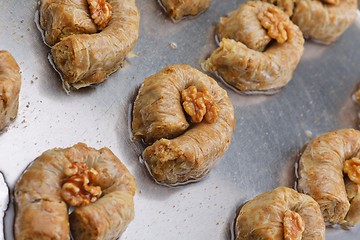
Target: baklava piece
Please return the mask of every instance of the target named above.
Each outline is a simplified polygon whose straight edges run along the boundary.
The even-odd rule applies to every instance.
[[[156,74],[145,79],[139,91],[134,104],[132,126],[132,132],[135,138],[143,141],[150,145],[143,151],[143,156],[150,172],[157,182],[172,185],[197,180],[206,174],[227,150],[231,140],[235,122],[233,106],[225,90],[220,87],[212,78],[187,65],[173,65],[167,67]]]
[[[307,146],[299,161],[299,170],[298,189],[302,192],[311,196],[319,203],[325,221],[336,224],[341,224],[345,226],[351,226],[356,224],[360,219],[360,193],[359,189],[360,179],[360,131],[352,129],[343,129],[327,133],[313,139]]]
[[[135,0],[41,0],[40,11],[40,23],[45,32],[45,39],[48,45],[52,47],[51,52],[55,66],[60,73],[64,82],[64,85],[68,90],[71,86],[77,89],[102,82],[112,73],[118,70],[121,66],[126,56],[134,47],[137,41],[139,32],[139,14]]]
[[[46,151],[29,165],[16,184],[14,192],[16,212],[14,230],[16,240],[47,239],[70,239],[70,232],[74,240],[93,240],[97,239],[110,240],[118,238],[125,229],[134,216],[134,204],[133,199],[136,189],[135,179],[115,155],[107,147],[97,150],[88,147],[84,144],[80,143],[65,149],[58,148]],[[75,207],[74,211],[68,216],[68,207]]]
[[[273,94],[283,88],[292,78],[294,72],[302,56],[304,48],[304,39],[302,33],[298,27],[290,21],[289,17],[282,10],[271,4],[259,1],[251,1],[241,5],[237,10],[230,13],[228,17],[221,18],[216,30],[218,37],[220,41],[220,45],[203,64],[204,69],[218,75],[226,82],[242,93],[248,94],[261,93]]]
[[[299,193],[292,189],[285,187],[279,187],[271,191],[263,193],[259,195],[242,206],[235,222],[235,232],[236,240],[261,240],[265,239],[280,240],[325,240],[325,224],[320,209],[319,204],[312,198],[304,194]]]
[[[0,50],[0,131],[10,124],[10,122],[16,118],[18,110],[19,100],[19,96],[21,84],[21,80],[20,69],[16,61],[9,52],[4,50]]]
[[[357,0],[264,0],[274,4],[286,12],[291,19],[301,30],[305,36],[326,43],[331,43],[340,37],[344,32],[354,21],[356,17],[357,7]]]

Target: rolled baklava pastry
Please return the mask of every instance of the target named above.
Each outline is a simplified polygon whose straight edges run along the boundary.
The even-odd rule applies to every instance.
[[[16,61],[13,57],[9,52],[4,50],[0,50],[0,131],[10,124],[10,122],[16,118],[18,110],[19,100],[19,96],[21,84],[21,80],[20,69]]]
[[[76,89],[103,82],[110,74],[118,70],[123,62],[126,56],[133,48],[137,42],[139,31],[139,14],[135,0],[41,0],[40,11],[40,22],[42,27],[45,31],[45,36],[46,42],[50,45],[56,44],[51,49],[52,56],[55,66],[63,78],[65,87],[70,88],[70,85]]]
[[[266,2],[270,2],[274,4],[285,11],[291,19],[301,30],[305,36],[317,40],[327,43],[331,43],[340,37],[344,32],[355,20],[357,12],[357,0],[282,0],[278,1],[274,0],[266,0]]]
[[[211,4],[211,0],[161,0],[161,3],[171,18],[176,21],[181,19],[185,16],[191,15],[194,16],[199,14],[206,10],[210,5]]]
[[[16,240],[62,239],[70,239],[70,232],[74,240],[110,240],[117,239],[125,229],[134,216],[134,204],[133,199],[136,189],[136,183],[133,176],[113,153],[107,147],[99,150],[87,147],[85,144],[79,143],[72,147],[63,149],[59,148],[46,151],[29,165],[17,182],[14,190],[16,212],[14,230]],[[68,217],[68,210],[70,206],[76,208]]]
[[[360,193],[359,189],[360,179],[360,131],[352,129],[343,129],[327,133],[313,139],[307,146],[300,159],[298,173],[299,173],[298,186],[299,191],[309,195],[315,199],[319,204],[325,221],[350,226],[356,224],[360,219]]]
[[[145,79],[139,91],[134,104],[132,126],[132,132],[135,138],[140,139],[150,145],[143,151],[143,156],[150,172],[157,182],[172,185],[197,180],[206,174],[220,158],[228,148],[233,132],[235,121],[233,106],[225,90],[220,87],[214,79],[187,65],[172,65],[165,68],[156,74]]]
[[[216,30],[220,42],[219,46],[203,64],[203,68],[218,75],[227,83],[242,93],[248,94],[261,93],[273,94],[283,88],[292,78],[294,72],[302,56],[304,48],[304,39],[302,33],[298,27],[292,23],[286,13],[275,6],[271,4],[259,1],[251,1],[241,5],[237,10],[230,13],[227,17],[221,18]]]
[[[262,240],[266,239],[277,240],[325,240],[325,224],[320,209],[319,204],[309,196],[299,193],[292,189],[285,187],[279,187],[271,191],[263,193],[259,195],[242,206],[235,222],[235,234],[236,240]]]

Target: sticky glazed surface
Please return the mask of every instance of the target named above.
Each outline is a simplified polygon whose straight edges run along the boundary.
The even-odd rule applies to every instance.
[[[302,33],[298,27],[289,21],[284,28],[287,34],[287,40],[283,43],[274,42],[268,45],[271,39],[266,31],[261,26],[258,17],[259,13],[263,13],[274,6],[265,2],[255,1],[241,5],[238,9],[231,13],[226,18],[222,18],[217,28],[218,35],[222,38],[219,46],[203,64],[203,67],[208,71],[216,73],[225,81],[243,93],[272,93],[284,87],[292,78],[294,72],[302,56],[304,48],[304,41]],[[288,19],[285,13],[281,11],[281,18]]]
[[[267,239],[280,240],[284,239],[284,232],[283,221],[285,212],[289,210],[297,213],[301,216],[305,223],[305,228],[301,239],[306,240],[321,240],[325,239],[325,224],[318,203],[310,197],[304,194],[301,194],[292,189],[285,187],[279,187],[271,191],[263,193],[246,203],[241,209],[235,223],[235,230],[236,240],[249,240],[247,239],[258,240]]]
[[[4,50],[0,50],[0,131],[10,124],[10,122],[16,118],[18,110],[19,100],[19,96],[21,84],[21,80],[20,69],[16,61],[13,57],[9,52]]]
[[[183,18],[184,16],[193,15],[197,15],[204,11],[210,6],[211,2],[211,0],[160,0],[161,4],[163,5],[170,17],[174,20],[179,20]]]
[[[134,206],[133,199],[136,189],[136,183],[134,178],[126,168],[120,161],[109,149],[105,148],[98,150],[87,147],[84,143],[79,143],[70,148],[62,149],[58,148],[46,151],[32,163],[25,171],[16,184],[14,192],[15,198],[16,215],[14,229],[15,239],[70,239],[70,228],[73,239],[116,239],[125,229],[134,216]],[[85,162],[89,168],[94,168],[99,174],[100,179],[99,184],[103,191],[102,197],[97,201],[88,205],[76,208],[68,217],[67,206],[60,195],[62,180],[65,178],[64,169],[69,166],[73,162]]]
[[[88,5],[86,0],[42,0],[40,11],[40,20],[42,28],[44,28],[46,41],[51,45],[56,43],[51,50],[54,63],[57,69],[61,74],[67,88],[72,86],[76,89],[103,82],[109,75],[119,69],[126,56],[133,48],[137,41],[139,33],[139,14],[135,0],[109,0],[108,2],[112,7],[113,14],[111,19],[106,28],[102,31],[98,32],[89,15]]]
[[[343,167],[344,161],[354,157],[358,157],[360,149],[360,131],[352,129],[343,129],[324,134],[314,139],[309,143],[301,157],[299,164],[299,171],[298,187],[301,192],[308,194],[314,198],[319,204],[325,220],[334,223],[349,225],[353,225],[359,221],[359,212],[355,211],[360,208],[359,201],[360,196],[359,194],[358,185],[352,182],[344,181]]]
[[[220,87],[213,79],[193,68],[187,65],[172,65],[162,70],[158,73],[145,79],[143,84],[140,89],[134,104],[133,114],[132,129],[133,135],[138,139],[142,139],[148,143],[155,142],[144,150],[143,156],[154,178],[159,182],[169,184],[184,183],[191,180],[197,180],[206,174],[225,152],[230,144],[235,122],[234,111],[233,106],[225,90]],[[203,89],[207,89],[219,107],[219,116],[216,122],[211,124],[203,122],[196,124],[189,124],[182,108],[180,96],[181,91],[192,85],[196,86],[199,90]]]

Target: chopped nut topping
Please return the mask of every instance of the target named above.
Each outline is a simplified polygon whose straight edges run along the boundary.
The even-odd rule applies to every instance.
[[[353,158],[345,161],[343,170],[348,176],[351,181],[355,183],[360,184],[360,159],[355,157]]]
[[[105,0],[87,0],[89,6],[91,17],[96,25],[97,25],[99,30],[103,30],[111,19],[112,15],[112,6]]]
[[[84,162],[74,162],[67,168],[65,168],[64,173],[66,175],[66,179],[63,182],[61,193],[62,198],[71,206],[83,206],[94,202],[101,196],[102,192],[100,186],[94,186],[98,180],[98,173],[95,169],[91,168],[89,169]]]
[[[191,121],[197,123],[201,122],[205,117],[205,121],[209,123],[213,123],[217,120],[218,116],[219,109],[217,105],[212,100],[210,93],[206,89],[201,92],[197,90],[196,86],[191,86],[181,92],[181,95],[183,103],[183,107],[186,113],[191,117]]]
[[[305,228],[305,223],[301,216],[297,213],[293,211],[287,210],[284,215],[283,223],[284,229],[284,240],[301,240],[302,238],[302,233],[304,232]]]
[[[274,6],[270,6],[266,11],[262,11],[258,14],[258,18],[262,26],[263,27],[268,30],[268,35],[279,43],[284,43],[288,38],[286,28],[290,21],[287,15],[278,8]]]

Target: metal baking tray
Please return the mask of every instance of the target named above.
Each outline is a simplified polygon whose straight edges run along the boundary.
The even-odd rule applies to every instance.
[[[18,118],[0,137],[0,171],[4,172],[7,181],[12,190],[17,179],[30,162],[47,149],[58,147],[68,147],[80,141],[97,148],[107,146],[118,156],[135,176],[139,187],[135,200],[136,216],[120,239],[138,240],[149,239],[230,239],[232,224],[238,207],[256,195],[282,185],[293,187],[295,180],[294,168],[302,148],[312,137],[338,128],[357,127],[359,109],[350,97],[360,81],[360,14],[356,21],[337,42],[327,46],[306,41],[305,52],[291,82],[278,94],[270,96],[241,96],[219,82],[226,89],[234,105],[237,121],[231,145],[221,160],[207,176],[199,182],[177,187],[160,186],[153,181],[139,158],[142,149],[131,140],[130,125],[132,103],[144,78],[171,64],[187,63],[201,70],[200,63],[215,49],[214,26],[220,18],[239,6],[242,0],[213,0],[211,8],[199,16],[183,20],[175,24],[166,15],[156,0],[137,0],[141,15],[140,37],[136,47],[121,70],[111,75],[107,81],[95,87],[72,92],[68,96],[64,90],[59,76],[48,61],[49,48],[44,44],[35,22],[37,7],[36,1],[0,0],[0,49],[7,49],[14,55],[21,68],[23,82],[21,92]],[[326,239],[360,239],[360,225],[347,231],[338,227],[328,228]],[[14,209],[12,203],[6,215],[6,239],[12,240]]]

